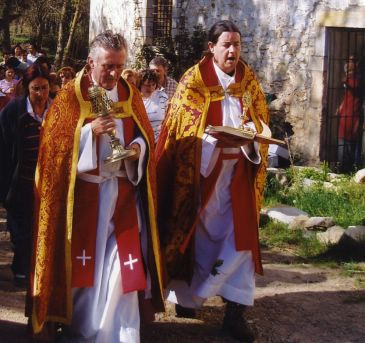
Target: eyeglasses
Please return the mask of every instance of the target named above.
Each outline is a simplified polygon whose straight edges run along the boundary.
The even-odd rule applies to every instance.
[[[37,86],[33,86],[29,88],[34,92],[45,91],[49,89],[49,85],[48,84],[47,85]]]

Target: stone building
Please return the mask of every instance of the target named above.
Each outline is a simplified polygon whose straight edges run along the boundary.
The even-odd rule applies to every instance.
[[[138,48],[145,43],[153,43],[156,38],[174,37],[181,32],[193,30],[199,24],[205,29],[220,19],[229,19],[235,22],[242,32],[242,56],[256,71],[266,93],[275,95],[276,99],[270,104],[274,129],[279,137],[286,130],[290,138],[291,153],[303,163],[315,165],[324,160],[329,162],[334,169],[341,161],[338,153],[342,143],[338,134],[339,117],[338,110],[346,90],[344,86],[344,67],[349,57],[355,55],[357,59],[356,67],[359,74],[362,70],[362,60],[365,50],[365,0],[193,0],[91,0],[90,27],[90,38],[108,27],[123,32],[130,43],[132,62]],[[365,147],[360,134],[357,138],[357,146],[360,150],[364,162]],[[352,116],[362,117],[361,104]],[[349,122],[354,126],[356,118]]]

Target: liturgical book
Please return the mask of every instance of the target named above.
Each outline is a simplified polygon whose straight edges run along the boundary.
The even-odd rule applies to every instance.
[[[208,125],[204,131],[209,134],[215,133],[222,134],[227,136],[231,136],[233,138],[241,138],[249,140],[255,141],[262,144],[269,144],[286,145],[285,141],[277,139],[271,137],[271,132],[269,128],[265,125],[262,133],[257,133],[249,128],[245,128],[243,129],[239,128],[235,128],[228,126],[216,126]]]

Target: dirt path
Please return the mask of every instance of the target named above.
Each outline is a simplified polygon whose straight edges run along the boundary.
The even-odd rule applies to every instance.
[[[326,267],[316,267],[302,263],[289,255],[284,255],[278,252],[266,251],[263,255],[265,276],[257,278],[257,285],[255,306],[247,311],[247,317],[251,326],[256,333],[260,343],[365,343],[365,290],[358,287],[354,279],[341,275],[339,269]],[[198,313],[198,319],[194,320],[175,318],[172,305],[167,305],[167,313],[158,315],[155,322],[143,328],[142,333],[142,342],[161,343],[196,343],[207,342],[214,343],[223,342],[232,343],[236,342],[221,334],[219,329],[224,313],[224,306],[220,298],[216,297],[209,300]],[[11,274],[9,266],[11,254],[7,233],[0,231],[0,343],[19,343],[28,342],[25,336],[25,330],[26,320],[23,315],[24,298],[25,292],[13,287]]]

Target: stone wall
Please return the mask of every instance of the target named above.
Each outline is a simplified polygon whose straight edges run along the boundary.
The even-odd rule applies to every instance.
[[[129,62],[132,63],[137,49],[146,41],[146,36],[150,36],[151,26],[151,11],[149,7],[151,2],[147,0],[116,0],[112,1],[104,0],[90,0],[90,22],[89,37],[90,41],[98,34],[108,29],[122,33],[126,39],[129,45]]]
[[[364,17],[365,13],[365,0],[238,0],[173,0],[173,36],[185,29],[192,31],[198,23],[207,29],[216,21],[222,19],[232,19],[241,30],[243,43],[242,56],[256,71],[266,93],[274,93],[277,99],[271,103],[272,117],[278,127],[291,127],[294,133],[291,140],[292,154],[296,155],[305,164],[319,164],[320,135],[322,116],[323,74],[325,43],[325,27],[365,27]],[[131,62],[138,47],[149,39],[152,25],[151,8],[154,0],[120,0],[116,1],[98,0],[91,0],[90,27],[90,38],[105,28],[112,28],[125,33],[131,47]]]
[[[180,22],[185,22],[185,26],[190,29],[199,24],[207,29],[219,19],[229,19],[235,21],[242,33],[242,39],[243,45],[242,56],[256,71],[266,93],[274,93],[278,98],[271,103],[273,121],[280,125],[292,126],[294,133],[291,140],[292,153],[296,155],[303,163],[315,164],[319,163],[320,134],[322,110],[323,78],[323,68],[325,41],[325,26],[346,27],[365,27],[364,17],[365,7],[365,0],[264,0],[229,1],[215,0],[195,0],[194,4],[188,0],[183,0],[179,2],[173,26],[177,29],[181,28]]]

